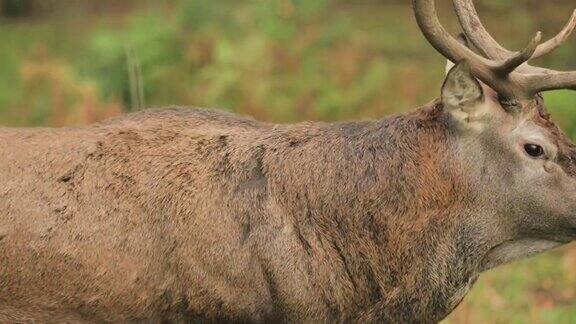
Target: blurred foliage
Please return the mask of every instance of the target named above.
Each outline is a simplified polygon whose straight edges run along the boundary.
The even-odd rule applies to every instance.
[[[126,0],[1,0],[0,38],[0,122],[7,126],[76,125],[89,123],[132,110],[176,104],[223,108],[263,120],[281,122],[378,118],[422,105],[437,96],[444,72],[443,59],[425,42],[412,18],[408,0],[183,0],[146,1]],[[453,323],[576,323],[576,249],[566,248],[492,271],[482,277],[470,295],[447,321]],[[538,28],[549,36],[558,31],[571,12],[574,0],[478,0],[479,10],[489,29],[509,48],[521,48]],[[551,114],[572,137],[576,137],[576,93],[559,91],[545,95]],[[536,63],[560,69],[576,69],[576,38],[558,51]],[[442,20],[454,32],[458,31],[447,1],[438,1]]]

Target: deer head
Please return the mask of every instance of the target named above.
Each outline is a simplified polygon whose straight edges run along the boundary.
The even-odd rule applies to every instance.
[[[492,38],[481,23],[471,0],[452,0],[463,31],[460,41],[449,34],[439,22],[433,0],[412,0],[417,21],[425,37],[449,62],[449,71],[442,88],[441,101],[454,138],[458,160],[465,172],[464,177],[473,185],[479,204],[475,217],[481,217],[486,224],[485,239],[492,242],[483,262],[483,270],[560,245],[576,238],[576,147],[550,119],[540,92],[559,89],[576,89],[576,72],[563,72],[529,65],[528,61],[551,52],[567,39],[576,26],[576,10],[560,34],[541,44],[541,32],[537,33],[523,51],[515,52],[505,49]],[[466,45],[468,39],[480,54]]]

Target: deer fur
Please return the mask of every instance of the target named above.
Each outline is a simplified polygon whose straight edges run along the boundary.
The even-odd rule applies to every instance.
[[[466,183],[446,154],[451,147],[440,105],[435,104],[410,114],[380,121],[335,124],[307,123],[293,126],[265,124],[216,111],[178,108],[143,112],[83,129],[3,129],[0,133],[2,191],[0,195],[1,264],[0,321],[18,320],[18,315],[41,321],[56,318],[101,321],[121,321],[151,318],[186,318],[266,321],[274,319],[309,321],[327,319],[350,320],[357,316],[397,318],[409,319],[449,310],[453,292],[470,284],[469,276],[475,265],[466,263],[472,232],[457,235],[458,211],[470,203]],[[70,312],[64,313],[54,305],[64,305]],[[430,300],[414,306],[414,300]],[[367,305],[375,308],[361,312]]]
[[[507,261],[509,254],[529,254],[560,244],[548,239],[544,248],[533,241],[507,243],[508,229],[518,230],[517,224],[503,224],[499,212],[516,221],[513,202],[495,197],[494,181],[513,181],[504,175],[519,158],[504,151],[497,162],[489,154],[470,156],[468,150],[478,151],[478,147],[501,148],[490,130],[468,137],[453,124],[460,122],[439,99],[415,111],[377,121],[280,125],[263,123],[220,111],[180,108],[145,111],[83,128],[43,129],[1,129],[0,202],[0,320],[115,322],[145,320],[165,321],[316,322],[431,322],[440,320],[456,306],[484,269]],[[485,258],[499,243],[505,246],[488,262]],[[559,148],[574,153],[558,132]],[[558,131],[545,117],[538,117],[552,132]],[[559,172],[574,174],[572,163]]]
[[[411,112],[375,121],[282,125],[266,123],[220,111],[183,108],[144,111],[82,128],[0,129],[0,322],[292,322],[315,323],[351,322],[426,323],[442,320],[457,306],[481,273],[496,266],[570,242],[576,238],[576,147],[552,122],[539,95],[519,100],[504,99],[474,76],[474,69],[465,60],[450,68],[439,99]],[[536,145],[544,153],[532,157],[525,145]]]

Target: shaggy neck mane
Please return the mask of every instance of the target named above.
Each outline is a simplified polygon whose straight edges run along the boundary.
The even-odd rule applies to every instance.
[[[421,304],[421,312],[427,312],[432,307],[447,310],[455,305],[451,299],[457,289],[469,281],[469,269],[460,268],[461,275],[450,273],[454,266],[461,266],[466,256],[451,253],[466,244],[467,233],[454,234],[462,197],[458,175],[452,173],[451,162],[446,159],[450,136],[443,118],[441,103],[434,103],[408,114],[395,116],[380,121],[333,124],[311,124],[291,126],[281,130],[273,142],[275,149],[271,165],[280,166],[279,170],[265,170],[274,200],[285,211],[287,219],[302,247],[310,257],[310,274],[325,291],[326,297],[344,309],[372,303],[379,305],[394,292],[395,296],[389,303],[408,302],[402,298],[438,301],[437,305]],[[428,300],[421,294],[438,294]],[[400,312],[402,307],[389,307]],[[455,281],[448,285],[448,277]]]

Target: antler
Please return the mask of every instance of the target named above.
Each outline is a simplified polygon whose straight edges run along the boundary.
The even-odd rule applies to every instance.
[[[444,56],[454,62],[465,60],[469,62],[472,72],[475,76],[498,92],[510,98],[529,99],[539,92],[560,89],[576,89],[576,72],[564,72],[527,65],[528,61],[551,52],[568,39],[569,36],[576,26],[576,10],[567,24],[557,36],[541,44],[541,32],[537,33],[523,51],[513,52],[500,45],[486,30],[482,24],[471,0],[452,0],[461,25],[466,35],[484,56],[479,55],[457,41],[446,31],[439,21],[435,7],[434,0],[413,0],[413,6],[417,21],[423,33],[430,43]]]

